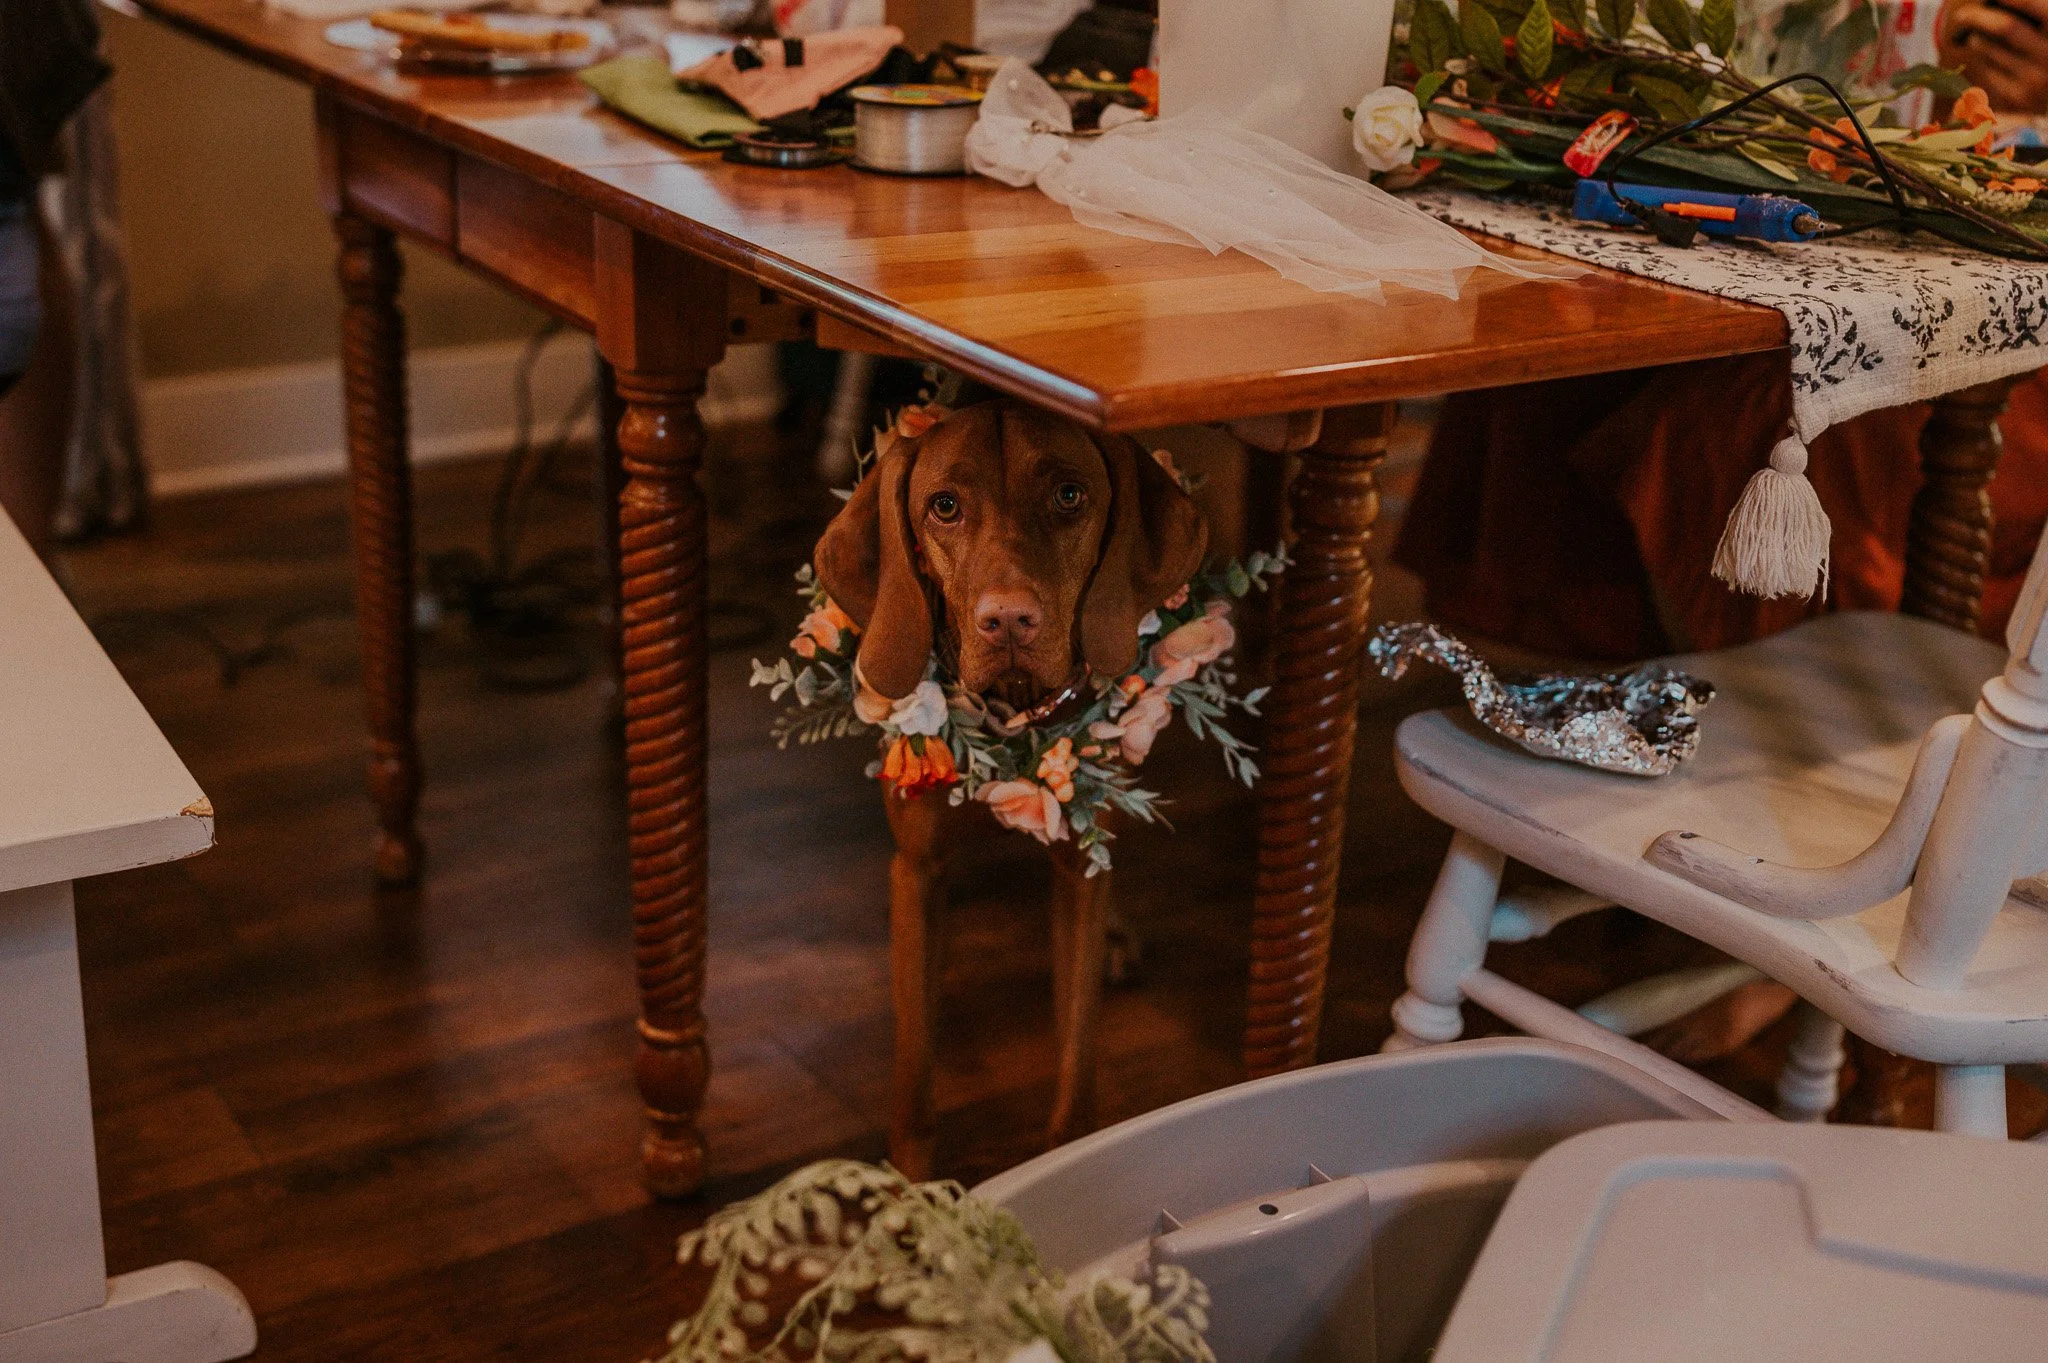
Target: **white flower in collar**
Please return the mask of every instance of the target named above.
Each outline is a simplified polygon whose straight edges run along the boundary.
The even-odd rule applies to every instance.
[[[889,716],[889,723],[903,735],[937,736],[946,723],[948,707],[944,691],[937,682],[929,679],[922,682],[908,695],[895,702]]]

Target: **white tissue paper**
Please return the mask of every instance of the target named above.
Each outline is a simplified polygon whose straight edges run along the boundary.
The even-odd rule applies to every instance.
[[[1312,289],[1382,302],[1386,281],[1454,299],[1467,271],[1484,267],[1522,278],[1565,279],[1586,271],[1565,262],[1514,259],[1489,252],[1454,229],[1362,179],[1341,174],[1270,136],[1245,129],[1212,112],[1194,111],[1159,120],[1126,122],[1094,137],[1073,137],[1071,112],[1059,93],[1021,61],[1008,61],[997,71],[966,145],[970,169],[1013,186],[1033,185],[1070,209],[1081,223],[1141,239],[1202,246],[1213,254],[1238,249]]]

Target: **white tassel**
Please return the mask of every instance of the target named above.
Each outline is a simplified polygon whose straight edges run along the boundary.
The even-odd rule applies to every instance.
[[[1751,477],[1729,519],[1713,560],[1712,573],[1737,589],[1767,599],[1790,595],[1811,598],[1817,589],[1824,597],[1829,567],[1831,524],[1806,474],[1808,451],[1797,435],[1788,435],[1773,448],[1768,466]]]

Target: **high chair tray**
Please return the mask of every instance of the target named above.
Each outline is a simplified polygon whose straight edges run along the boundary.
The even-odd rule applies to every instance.
[[[1434,1354],[1434,1363],[1684,1363],[1739,1359],[1747,1363],[1865,1363],[1877,1359],[2032,1361],[2048,1356],[2048,1148],[1969,1136],[1859,1127],[1654,1122],[1613,1126],[1569,1139],[1535,1160],[1507,1200]]]

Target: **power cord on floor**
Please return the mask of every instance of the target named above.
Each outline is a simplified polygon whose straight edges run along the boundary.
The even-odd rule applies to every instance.
[[[458,615],[466,620],[482,682],[493,689],[518,692],[552,691],[576,685],[588,675],[596,655],[594,632],[581,621],[603,601],[604,585],[594,550],[559,549],[523,566],[518,560],[535,491],[590,497],[591,483],[566,479],[558,469],[596,399],[594,376],[560,417],[548,441],[536,442],[533,373],[548,343],[565,328],[552,319],[529,339],[514,370],[515,436],[491,499],[487,555],[465,547],[427,555],[424,574],[427,597],[442,615]]]
[[[196,642],[216,660],[222,687],[233,687],[249,669],[290,656],[284,636],[295,627],[319,618],[349,618],[352,609],[346,602],[321,602],[293,607],[271,618],[260,628],[255,644],[239,647],[224,639],[211,623],[191,609],[119,609],[98,614],[89,621],[91,630],[104,646],[116,645],[122,636],[166,632]]]
[[[528,338],[513,372],[514,439],[491,496],[486,552],[464,547],[425,556],[418,614],[425,622],[460,616],[474,645],[481,681],[495,690],[540,693],[575,686],[588,676],[601,649],[610,647],[594,619],[609,593],[603,548],[567,547],[521,564],[521,547],[536,494],[585,499],[598,495],[593,477],[568,472],[566,456],[597,399],[596,373],[558,419],[547,441],[537,441],[533,375],[546,348],[565,328],[552,319]],[[290,656],[284,635],[310,619],[350,615],[347,603],[326,602],[291,607],[264,623],[253,645],[236,646],[194,609],[122,609],[101,614],[92,621],[93,630],[109,643],[122,635],[161,631],[192,640],[213,655],[224,687],[234,686],[249,669]],[[714,595],[708,603],[707,622],[713,652],[756,646],[774,637],[779,624],[776,613],[744,593],[737,596],[715,590],[725,564],[713,564]],[[742,548],[739,559],[756,557]]]

